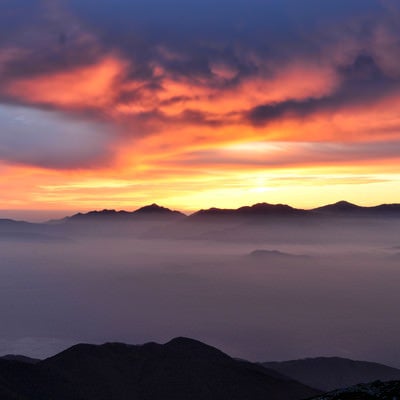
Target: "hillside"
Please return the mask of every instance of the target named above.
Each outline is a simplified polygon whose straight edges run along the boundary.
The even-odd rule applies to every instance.
[[[33,365],[14,361],[0,360],[0,393],[3,392],[2,400],[26,399],[33,400],[54,399],[61,400],[163,400],[167,399],[180,400],[248,400],[298,400],[317,395],[318,391],[258,365],[247,362],[235,360],[218,350],[195,340],[178,338],[163,345],[150,343],[140,346],[112,343],[99,346],[85,344],[77,345],[55,356]]]
[[[400,396],[400,381],[384,382],[376,381],[371,383],[358,385],[324,394],[324,395],[313,398],[312,400],[397,400]]]
[[[380,364],[376,363],[360,361],[355,361],[348,359],[336,357],[321,357],[319,358],[312,358],[282,362],[272,362],[262,363],[266,367],[275,370],[289,377],[305,384],[319,389],[323,391],[329,391],[363,383],[379,380],[383,381],[400,380],[400,370]]]

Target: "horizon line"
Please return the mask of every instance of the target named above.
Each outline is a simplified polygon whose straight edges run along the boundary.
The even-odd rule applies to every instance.
[[[58,220],[80,214],[84,215],[93,212],[111,211],[133,213],[149,206],[155,206],[167,209],[174,212],[179,212],[188,217],[195,214],[200,211],[205,211],[213,209],[222,210],[238,210],[245,207],[251,207],[262,204],[266,204],[274,206],[282,205],[283,206],[288,206],[294,209],[308,211],[312,211],[323,207],[335,205],[342,203],[362,208],[372,208],[387,205],[400,205],[400,202],[387,202],[370,205],[363,205],[345,200],[340,200],[332,203],[322,204],[315,207],[305,208],[293,206],[288,203],[278,202],[279,203],[259,202],[248,205],[244,205],[234,208],[217,207],[213,206],[206,208],[202,208],[193,210],[174,208],[173,206],[169,207],[161,205],[158,203],[151,203],[140,206],[134,206],[137,207],[133,209],[117,208],[103,208],[82,210],[76,209],[67,210],[47,209],[0,209],[0,220],[12,220],[18,222],[45,223],[54,220]],[[2,216],[2,212],[9,213],[34,213],[43,214],[47,213],[60,214],[60,218],[38,219],[34,221],[28,219],[15,218],[10,215],[6,216]],[[64,213],[65,211],[66,215],[60,213]]]

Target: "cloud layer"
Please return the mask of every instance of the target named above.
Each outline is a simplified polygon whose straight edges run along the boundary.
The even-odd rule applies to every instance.
[[[398,42],[400,10],[398,4],[389,0],[343,1],[291,0],[175,1],[71,0],[29,2],[25,0],[5,0],[0,8],[0,158],[7,164],[24,164],[56,171],[60,169],[83,169],[126,179],[138,179],[146,169],[150,177],[166,165],[175,169],[193,168],[193,154],[202,154],[196,158],[197,175],[222,163],[227,157],[221,155],[227,146],[258,142],[267,143],[289,143],[285,151],[262,159],[256,155],[254,162],[267,169],[288,164],[302,166],[308,157],[307,143],[317,143],[313,148],[320,155],[309,159],[310,163],[354,166],[376,161],[377,151],[382,162],[386,149],[397,148],[400,141],[400,118],[397,111],[400,104],[400,46]],[[344,148],[338,160],[323,150],[338,143]],[[229,169],[240,171],[244,163],[230,158]],[[19,116],[22,111],[32,123],[23,125]]]

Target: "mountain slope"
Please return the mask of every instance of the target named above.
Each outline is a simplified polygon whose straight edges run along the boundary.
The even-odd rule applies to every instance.
[[[7,233],[31,232],[36,232],[41,226],[41,224],[25,222],[23,221],[18,221],[10,219],[0,219],[0,233],[4,232]]]
[[[377,363],[357,361],[335,357],[322,357],[318,358],[314,358],[281,362],[269,362],[261,364],[268,368],[273,369],[291,378],[308,385],[324,391],[329,391],[367,382],[371,382],[377,380],[385,381],[400,380],[400,370]]]
[[[383,382],[379,381],[377,381],[367,384],[362,384],[339,390],[324,394],[324,395],[313,398],[312,400],[396,400],[400,398],[400,381]]]
[[[59,374],[37,364],[29,364],[24,362],[5,360],[0,359],[0,400],[45,400],[49,399],[66,400],[85,400],[75,389],[73,382],[67,381]]]
[[[10,354],[0,357],[0,359],[11,361],[16,361],[31,364],[35,364],[41,361],[41,360],[34,358],[28,357],[21,355],[15,355]]]
[[[34,365],[17,362],[0,360],[0,390],[7,391],[17,397],[4,397],[8,400],[20,399],[39,400],[54,398],[58,400],[164,400],[220,400],[291,400],[302,399],[319,394],[317,391],[258,365],[233,359],[220,351],[197,341],[183,338],[177,338],[163,345],[151,343],[140,346],[111,343],[100,346],[83,344],[75,346],[55,356]]]

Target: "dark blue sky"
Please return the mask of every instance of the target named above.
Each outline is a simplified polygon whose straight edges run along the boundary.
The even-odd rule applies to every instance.
[[[202,46],[208,41],[227,46],[239,43],[250,48],[281,50],[283,46],[290,46],[292,50],[309,47],[307,35],[315,35],[325,30],[335,29],[342,30],[355,19],[360,20],[367,24],[386,13],[387,9],[380,0],[330,0],[326,1],[316,0],[238,0],[234,1],[222,0],[189,1],[179,0],[170,1],[160,0],[135,1],[117,0],[72,0],[69,4],[72,10],[108,43],[132,49],[133,43],[159,44],[164,43],[179,48],[185,47],[195,49]]]

